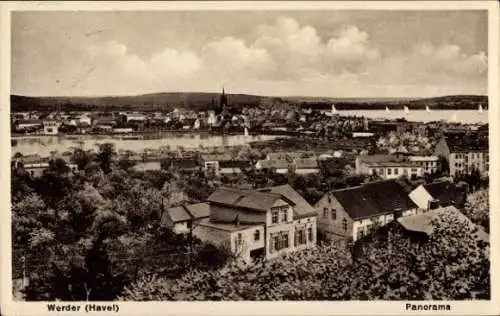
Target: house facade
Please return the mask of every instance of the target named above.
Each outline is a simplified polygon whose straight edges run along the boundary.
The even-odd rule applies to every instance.
[[[418,163],[422,168],[422,172],[427,174],[431,174],[436,173],[439,169],[439,157],[438,157],[434,155],[430,156],[409,156],[408,159],[413,162]]]
[[[314,209],[299,199],[303,199],[290,187],[282,186],[258,190],[246,190],[230,188],[218,188],[207,200],[210,206],[210,215],[209,220],[200,222],[194,229],[194,235],[201,239],[231,250],[234,255],[245,261],[249,261],[253,258],[259,258],[270,259],[275,258],[285,253],[315,246],[316,242],[316,221]]]
[[[323,235],[326,240],[334,242],[341,242],[356,241],[369,233],[378,227],[383,226],[397,218],[417,214],[418,207],[410,200],[404,188],[394,180],[383,180],[364,184],[360,186],[338,190],[334,190],[326,194],[314,205],[317,213],[318,231]]]
[[[450,176],[456,176],[462,174],[469,174],[473,170],[477,170],[482,175],[487,175],[489,170],[489,145],[487,133],[449,133],[444,135],[436,145],[435,150],[435,155],[443,157],[448,161]]]
[[[357,174],[373,175],[377,175],[383,179],[387,180],[392,179],[396,179],[405,176],[411,179],[420,177],[424,175],[424,168],[419,162],[411,161],[406,158],[402,158],[395,155],[363,155],[358,157],[357,155],[355,165]]]

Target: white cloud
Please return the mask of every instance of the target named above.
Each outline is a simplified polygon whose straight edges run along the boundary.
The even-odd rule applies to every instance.
[[[463,87],[471,78],[478,84],[485,80],[487,71],[487,58],[484,52],[470,55],[463,53],[460,47],[452,44],[436,46],[426,43],[417,45],[404,54],[393,55],[389,52],[381,52],[371,43],[368,32],[352,25],[343,27],[332,38],[322,39],[311,25],[300,25],[296,20],[281,16],[274,24],[257,26],[253,40],[247,41],[233,37],[227,37],[206,43],[199,51],[181,51],[168,46],[144,58],[129,52],[125,45],[116,41],[103,42],[85,48],[86,59],[96,70],[90,78],[103,89],[132,91],[136,93],[171,90],[200,90],[217,88],[220,84],[230,82],[242,89],[246,87],[254,87],[269,91],[253,91],[253,93],[281,94],[297,91],[293,94],[307,94],[306,88],[318,94],[341,95],[343,90],[347,93],[363,93],[363,84],[372,95],[393,93],[401,86],[400,91],[407,93],[419,86],[431,91],[429,85],[436,84],[451,87]],[[92,82],[84,86],[91,90]],[[336,89],[329,89],[333,84]]]

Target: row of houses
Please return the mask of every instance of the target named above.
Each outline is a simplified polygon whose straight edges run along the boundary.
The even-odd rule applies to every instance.
[[[345,244],[355,242],[378,228],[396,220],[444,208],[457,208],[464,204],[468,188],[464,185],[456,185],[450,182],[440,182],[422,185],[410,191],[396,180],[382,180],[344,189],[327,192],[313,207],[289,185],[285,185],[253,190],[220,187],[202,203],[166,208],[162,215],[162,224],[177,233],[189,233],[202,240],[224,248],[246,261],[256,258],[271,259],[285,253],[313,247],[317,244],[320,234],[325,241]]]

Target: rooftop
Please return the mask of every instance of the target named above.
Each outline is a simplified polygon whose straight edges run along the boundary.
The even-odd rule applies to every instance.
[[[289,185],[287,184],[285,185],[277,186],[260,189],[259,191],[264,192],[269,192],[282,195],[295,204],[294,208],[294,218],[299,218],[312,216],[316,216],[316,210],[297,192]]]
[[[265,212],[271,207],[280,199],[284,200],[294,206],[294,203],[280,194],[269,192],[263,192],[252,190],[247,190],[232,188],[222,187],[217,189],[214,193],[207,198],[208,202],[230,206],[258,211]]]
[[[395,180],[386,180],[367,183],[360,186],[337,190],[330,192],[339,202],[352,219],[359,219],[379,215],[390,213],[399,210],[406,210],[417,207],[410,199],[404,187]]]

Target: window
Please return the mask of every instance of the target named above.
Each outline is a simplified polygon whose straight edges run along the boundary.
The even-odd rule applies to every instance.
[[[301,245],[306,244],[306,232],[304,228],[303,227],[301,228],[297,228],[295,232],[295,245]]]
[[[399,169],[397,168],[394,169],[394,174],[397,175],[398,175]]]
[[[288,220],[288,215],[287,217],[288,213],[288,209],[283,209],[282,212],[282,217],[284,222],[287,222]]]
[[[323,216],[324,218],[328,218],[328,209],[326,206],[323,211]]]
[[[236,238],[235,243],[237,246],[242,244],[242,234],[240,233],[239,232]]]
[[[308,231],[307,229],[308,234],[308,238],[307,238],[309,242],[313,242],[313,231],[312,227],[308,227]]]
[[[392,169],[390,168],[387,169],[387,174],[390,175],[392,174]]]
[[[335,221],[337,216],[336,216],[337,214],[336,209],[331,209],[331,219]]]
[[[276,251],[278,251],[289,247],[289,238],[288,233],[289,232],[285,231],[284,232],[280,232],[272,234],[271,235],[271,252]]]
[[[259,241],[260,239],[260,231],[258,230],[257,229],[254,233],[254,241]]]
[[[278,223],[278,212],[279,214],[278,210],[272,210],[272,223],[275,224],[273,223]]]
[[[384,174],[384,170],[385,169],[381,168],[379,170],[380,175],[383,175]]]
[[[347,224],[347,220],[344,218],[342,222],[344,232],[345,231],[347,231],[347,227],[348,229]]]

